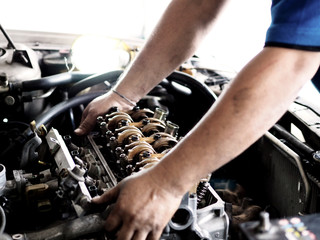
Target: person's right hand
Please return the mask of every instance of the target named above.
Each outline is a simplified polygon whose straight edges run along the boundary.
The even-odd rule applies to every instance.
[[[161,174],[161,171],[155,169],[156,165],[153,170],[145,170],[125,178],[114,187],[100,196],[92,199],[92,203],[97,204],[112,204],[105,222],[105,228],[108,233],[112,233],[116,236],[118,240],[158,240],[160,237],[165,226],[178,208],[184,195],[174,190],[175,188],[168,179]],[[165,170],[161,168],[160,170]]]
[[[132,106],[128,105],[123,99],[116,94],[115,94],[111,91],[109,91],[109,92],[92,100],[85,109],[84,109],[79,127],[75,130],[75,134],[81,136],[81,135],[85,135],[87,134],[92,130],[96,123],[96,118],[103,115],[108,112],[108,110],[112,107],[119,107],[120,110],[127,110],[132,108]]]

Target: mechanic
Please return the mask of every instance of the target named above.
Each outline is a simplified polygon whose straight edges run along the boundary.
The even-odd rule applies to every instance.
[[[272,22],[267,32],[265,46],[238,74],[197,125],[156,166],[124,180],[112,189],[93,201],[97,203],[114,203],[113,207],[106,221],[105,230],[117,233],[117,239],[126,240],[159,239],[163,229],[178,208],[182,197],[198,180],[230,161],[246,149],[265,133],[285,112],[297,95],[302,86],[314,76],[320,65],[320,0],[272,0]],[[125,71],[114,88],[104,95],[93,100],[84,110],[81,123],[75,133],[79,135],[87,134],[94,126],[97,116],[104,114],[111,106],[118,106],[123,110],[132,108],[135,103],[187,59],[192,56],[200,42],[209,30],[225,3],[225,0],[172,0],[152,34],[137,57]]]

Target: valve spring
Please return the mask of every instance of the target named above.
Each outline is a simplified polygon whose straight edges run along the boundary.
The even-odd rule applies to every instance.
[[[201,204],[205,197],[208,190],[209,184],[210,183],[206,182],[202,181],[201,183],[200,181],[197,187],[197,206],[199,207],[200,203]]]

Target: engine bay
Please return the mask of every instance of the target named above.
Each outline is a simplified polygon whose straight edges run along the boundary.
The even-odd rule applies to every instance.
[[[79,125],[83,109],[90,101],[111,89],[124,70],[118,69],[102,73],[90,73],[79,71],[72,63],[72,50],[58,44],[49,47],[38,42],[33,45],[23,43],[15,44],[5,30],[1,27],[7,43],[0,45],[0,105],[1,109],[0,138],[0,190],[1,236],[5,239],[115,239],[103,230],[104,219],[108,213],[107,206],[99,207],[91,205],[91,199],[113,187],[124,178],[155,165],[190,131],[217,99],[219,95],[232,79],[218,71],[201,66],[201,59],[195,58],[168,76],[133,108],[124,112],[114,107],[98,118],[94,130],[86,137],[78,137],[72,132]],[[312,106],[302,99],[297,99],[290,107],[285,115],[264,136],[238,157],[225,166],[198,182],[183,198],[179,208],[163,232],[161,239],[205,239],[210,240],[237,239],[319,239],[319,231],[316,227],[320,220],[320,187],[319,180],[320,155],[319,128],[320,118],[316,107]],[[134,45],[129,55],[138,50]]]

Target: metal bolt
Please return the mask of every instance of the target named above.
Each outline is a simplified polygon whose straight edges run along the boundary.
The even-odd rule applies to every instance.
[[[142,154],[142,155],[144,158],[148,158],[151,157],[151,153],[147,151],[144,151]]]
[[[127,160],[127,157],[125,153],[123,153],[119,155],[120,160]]]
[[[24,240],[25,238],[23,234],[14,234],[13,236],[12,234],[12,239],[15,240]]]
[[[116,154],[121,155],[119,154],[123,153],[124,150],[120,147],[116,147],[115,152]]]
[[[75,165],[75,166],[72,170],[68,169],[69,174],[75,179],[78,181],[82,181],[82,182],[84,181],[84,177],[83,177],[85,173],[85,170],[78,165]]]
[[[128,126],[129,125],[129,121],[124,119],[123,120],[122,119],[118,125],[120,126],[118,127]]]
[[[138,141],[139,140],[139,136],[135,135],[132,135],[130,140],[133,141]]]
[[[161,137],[161,135],[157,133],[158,134],[154,134],[153,138],[155,141],[160,139]]]
[[[73,173],[79,176],[83,176],[85,174],[85,170],[80,168],[78,165],[75,165],[75,166],[72,170]]]
[[[13,106],[15,103],[15,98],[9,95],[10,96],[6,96],[5,99],[5,103],[10,106]]]
[[[143,119],[142,122],[143,125],[146,125],[151,122],[150,121],[149,119]]]
[[[313,153],[313,159],[318,162],[320,162],[320,151],[317,151]]]
[[[105,119],[101,116],[98,116],[96,120],[98,124],[102,123],[104,120]]]

